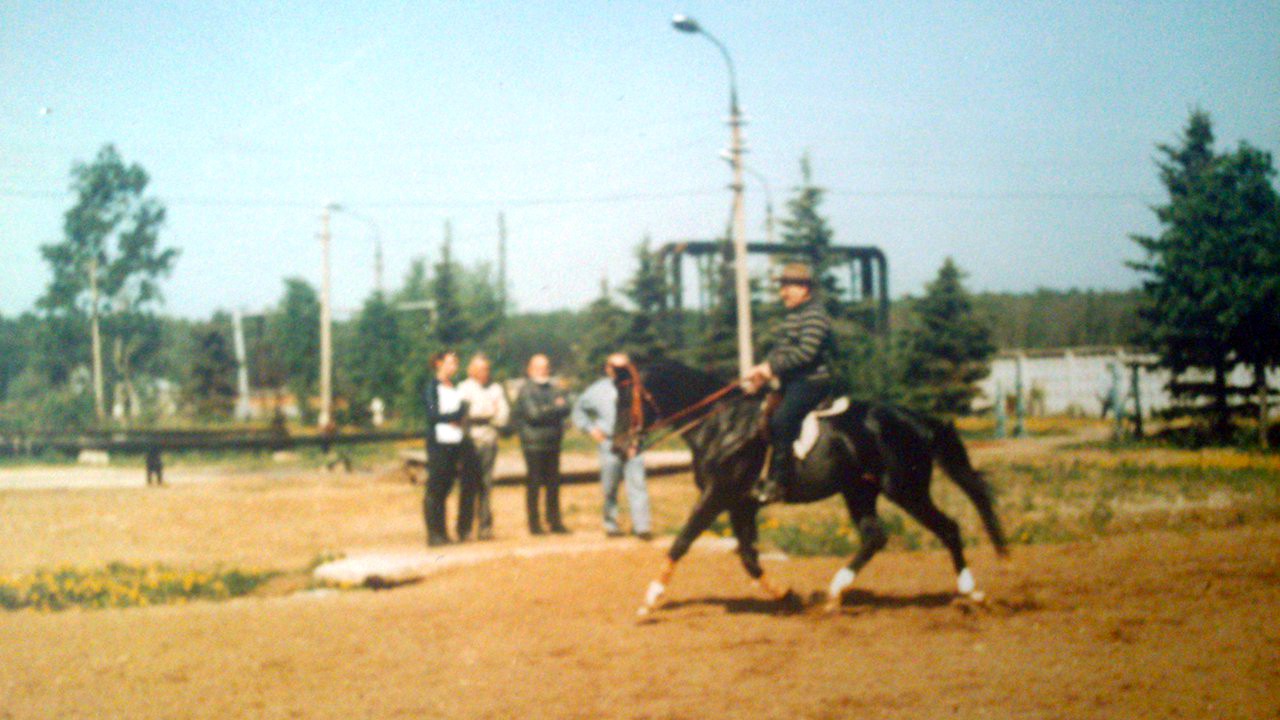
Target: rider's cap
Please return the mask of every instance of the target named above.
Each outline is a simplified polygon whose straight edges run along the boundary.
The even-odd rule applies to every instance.
[[[811,269],[808,265],[801,263],[790,263],[783,267],[778,283],[785,285],[789,284],[811,286],[813,282]]]

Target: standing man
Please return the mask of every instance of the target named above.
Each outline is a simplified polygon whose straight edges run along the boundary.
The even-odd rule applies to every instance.
[[[516,399],[514,411],[514,418],[527,467],[526,502],[529,530],[532,535],[542,535],[544,531],[539,512],[539,496],[545,488],[545,508],[547,528],[554,533],[564,534],[569,532],[562,522],[559,501],[559,464],[564,421],[571,411],[565,392],[551,383],[550,362],[545,354],[536,354],[528,361],[527,378]]]
[[[753,490],[761,503],[775,502],[784,498],[796,475],[793,445],[805,416],[830,394],[833,387],[831,360],[833,345],[831,321],[821,302],[814,298],[812,272],[807,264],[793,263],[785,266],[780,277],[779,294],[787,313],[779,329],[775,344],[764,362],[749,369],[746,379],[752,384],[762,384],[775,377],[780,381],[782,398],[769,420],[769,431],[772,448],[768,471]]]
[[[603,495],[603,522],[606,536],[617,537],[623,534],[617,523],[618,510],[617,497],[620,481],[625,484],[634,535],[645,540],[651,539],[650,511],[643,456],[638,453],[624,460],[614,453],[611,441],[615,426],[618,392],[614,383],[618,370],[628,368],[630,359],[623,353],[613,353],[605,362],[605,376],[592,383],[574,404],[571,417],[574,425],[594,439],[599,447],[600,476]]]
[[[451,543],[446,525],[446,499],[458,475],[465,432],[462,424],[469,410],[452,380],[460,365],[456,352],[448,350],[433,354],[431,361],[435,374],[427,382],[423,397],[427,428],[426,446],[428,475],[423,510],[429,546],[437,546]],[[465,484],[459,492],[458,528],[470,527],[474,501]]]
[[[474,488],[476,493],[477,539],[486,540],[493,538],[493,522],[490,497],[492,488],[494,467],[498,449],[499,429],[506,426],[509,420],[510,408],[501,385],[491,381],[491,363],[484,354],[476,354],[468,364],[467,377],[459,386],[459,393],[468,404],[468,447],[464,450],[463,483]],[[459,527],[460,540],[469,533],[470,528]]]

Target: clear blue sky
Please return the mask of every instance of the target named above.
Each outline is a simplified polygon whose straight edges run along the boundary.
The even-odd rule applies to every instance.
[[[1247,140],[1274,153],[1280,150],[1280,2],[597,2],[476,2],[0,2],[0,314],[31,309],[50,277],[38,247],[59,240],[71,168],[109,142],[152,174],[151,192],[170,208],[162,243],[182,250],[175,272],[164,285],[167,313],[196,317],[232,307],[259,309],[280,299],[287,275],[320,282],[319,212],[327,200],[343,203],[381,228],[389,284],[397,284],[415,255],[437,259],[446,218],[453,223],[456,257],[468,264],[496,259],[498,211],[506,212],[512,297],[522,310],[577,307],[597,296],[602,276],[617,286],[631,274],[638,241],[715,236],[727,222],[729,170],[718,154],[726,145],[727,73],[711,43],[670,29],[673,13],[688,12],[727,45],[736,62],[753,168],[768,179],[779,215],[799,180],[799,158],[808,151],[817,183],[830,190],[824,208],[841,244],[878,245],[889,255],[892,294],[918,293],[949,255],[966,271],[971,290],[1133,287],[1138,277],[1122,263],[1138,255],[1127,234],[1156,230],[1149,205],[1164,199],[1153,165],[1156,143],[1174,140],[1194,106],[1210,112],[1221,149]],[[334,218],[335,305],[355,309],[373,286],[372,232],[367,222]],[[748,234],[762,238],[765,200],[760,182],[748,179]]]

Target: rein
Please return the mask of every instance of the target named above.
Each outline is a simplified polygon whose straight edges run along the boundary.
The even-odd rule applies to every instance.
[[[684,417],[714,403],[742,385],[742,380],[735,380],[713,393],[669,416],[657,419],[648,429],[643,428],[643,409],[642,402],[647,402],[657,411],[656,403],[641,381],[638,370],[633,364],[629,368],[632,379],[632,403],[630,411],[631,431],[637,435],[651,433],[659,429],[672,425]],[[642,446],[652,446],[672,435],[684,433],[717,413],[718,409],[696,418],[663,433],[657,438],[647,442],[637,441],[637,451]]]

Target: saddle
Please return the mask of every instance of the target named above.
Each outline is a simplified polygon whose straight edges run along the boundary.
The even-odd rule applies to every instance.
[[[829,397],[825,399],[813,410],[808,413],[802,421],[799,435],[793,445],[795,457],[799,460],[803,460],[816,443],[820,431],[819,422],[821,418],[839,415],[849,410],[851,402],[848,396],[841,396],[836,398]],[[768,442],[769,436],[769,419],[781,401],[781,392],[770,392],[763,402],[763,411],[761,421],[761,434]]]
[[[838,398],[826,400],[807,415],[802,422],[799,436],[793,445],[795,457],[799,460],[803,460],[816,444],[820,431],[819,419],[840,415],[848,410],[851,403],[848,396],[842,396]]]

